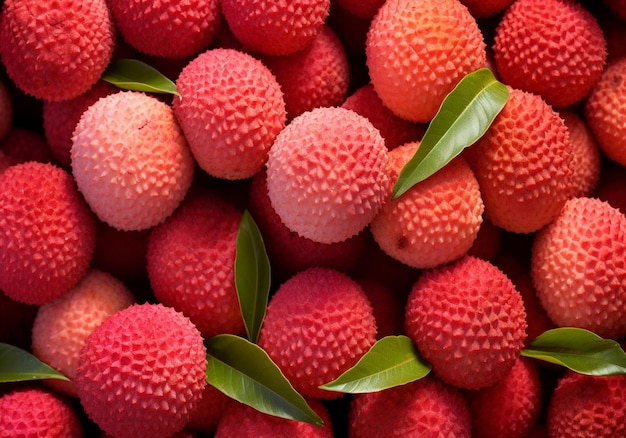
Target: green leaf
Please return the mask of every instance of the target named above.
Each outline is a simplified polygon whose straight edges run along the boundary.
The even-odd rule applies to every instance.
[[[27,381],[45,379],[56,379],[70,381],[67,377],[42,362],[30,353],[17,347],[4,343],[0,343],[0,383]]]
[[[309,406],[304,399],[294,388],[264,350],[257,345],[243,338],[234,335],[225,334],[215,336],[207,341],[207,382],[233,399],[250,406],[261,412],[283,418],[311,423],[322,427],[323,421]]]
[[[256,344],[260,331],[265,315],[271,284],[271,273],[270,264],[261,234],[254,220],[247,210],[243,214],[238,232],[236,244],[235,273],[235,283],[242,315],[247,333],[248,339]]]
[[[521,351],[520,355],[541,360],[566,367],[573,371],[583,374],[598,376],[606,376],[618,374],[626,374],[626,354],[618,342],[610,339],[605,339],[590,331],[578,328],[564,327],[549,330],[540,335]]]
[[[490,70],[485,67],[465,76],[447,96],[444,100],[438,112],[430,123],[417,151],[414,156],[403,168],[393,189],[393,199],[397,198],[419,182],[427,178],[443,167],[466,148],[475,143],[486,131],[507,102],[509,94],[507,87],[496,79]]]
[[[180,95],[174,83],[154,68],[141,61],[132,59],[119,59],[111,61],[102,76],[101,79],[123,89],[130,90],[156,93],[171,94],[178,96]]]
[[[431,366],[422,362],[410,338],[402,336],[388,336],[378,340],[364,356],[350,369],[333,381],[319,387],[328,390],[354,394],[374,392],[401,385],[418,380],[428,375],[431,370]]]

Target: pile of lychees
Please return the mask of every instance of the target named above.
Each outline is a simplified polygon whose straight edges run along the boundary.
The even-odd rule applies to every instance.
[[[554,327],[579,327],[620,342],[626,338],[626,1],[565,0],[0,0],[0,341],[23,348],[70,379],[0,384],[0,437],[202,437],[626,437],[626,375],[591,377],[523,358],[519,352],[538,335]],[[246,335],[235,282],[236,241],[244,210],[249,211],[261,231],[272,269],[272,290],[258,343],[324,422],[322,426],[271,416],[231,399],[207,383],[207,341],[218,334]],[[402,170],[419,148],[421,138],[445,98],[463,77],[485,66],[509,89],[509,100],[481,139],[424,181],[394,199],[391,192]],[[426,378],[381,391],[350,395],[319,388],[352,367],[381,337],[406,334],[432,371]],[[116,59],[141,59],[174,81],[177,95],[122,89],[101,78]]]

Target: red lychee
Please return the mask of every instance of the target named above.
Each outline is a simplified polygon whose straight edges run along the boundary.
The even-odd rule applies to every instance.
[[[174,99],[174,110],[193,154],[200,167],[212,176],[227,179],[242,179],[251,177],[261,169],[267,160],[268,152],[278,134],[285,127],[286,115],[283,94],[275,77],[265,65],[250,55],[233,49],[214,49],[203,53],[191,61],[182,71],[176,82],[181,98]]]
[[[367,64],[374,89],[388,108],[398,116],[412,121],[427,122],[433,118],[443,100],[463,76],[486,65],[486,49],[480,29],[466,7],[456,0],[388,0],[381,7],[372,21],[368,34],[366,46]]]
[[[387,161],[387,150],[378,130],[364,117],[350,110],[333,107],[315,109],[298,116],[280,133],[270,151],[267,166],[267,183],[269,196],[274,210],[288,228],[302,236],[321,243],[340,242],[357,234],[366,227],[378,212],[387,197],[389,181],[385,168]]]
[[[71,153],[72,173],[82,194],[91,208],[101,220],[120,230],[141,230],[155,226],[170,216],[185,196],[193,177],[195,163],[184,136],[174,116],[172,108],[156,98],[143,93],[123,91],[103,97],[84,112],[74,131]]]
[[[35,388],[20,388],[0,397],[0,436],[7,437],[36,437],[59,438],[83,438],[83,432],[79,417],[68,402],[50,392]]]
[[[496,30],[494,49],[496,66],[503,82],[512,87],[540,95],[550,104],[559,107],[564,107],[579,101],[588,93],[602,73],[607,56],[606,43],[601,29],[594,16],[577,1],[565,0],[517,0],[508,8]]]
[[[310,268],[295,275],[281,285],[270,301],[259,339],[259,344],[280,368],[296,390],[306,397],[330,399],[338,397],[340,393],[323,390],[317,387],[333,380],[356,363],[360,358],[375,343],[376,325],[371,305],[360,286],[348,276],[328,268]]]
[[[89,335],[81,352],[75,381],[80,401],[87,415],[104,431],[112,436],[137,437],[167,437],[183,429],[200,400],[206,381],[206,352],[201,334],[188,318],[171,308],[158,304],[131,305],[108,318]]]
[[[235,260],[237,236],[242,214],[233,205],[213,193],[207,192],[200,195],[190,196],[166,222],[154,228],[149,237],[147,252],[147,269],[151,285],[157,300],[180,311],[190,318],[206,338],[222,333],[243,334],[244,330],[235,284],[234,264]]]
[[[192,413],[190,419],[184,428],[207,434],[214,434],[221,417],[224,410],[232,400],[223,393],[213,386],[207,384],[202,394],[202,398]]]
[[[467,256],[453,264],[424,271],[412,289],[406,308],[405,330],[427,362],[431,364],[435,374],[448,383],[461,388],[478,389],[492,385],[509,373],[518,357],[526,336],[526,327],[524,306],[520,295],[506,275],[489,262],[473,257]]]
[[[51,301],[65,293],[79,281],[86,272],[92,257],[95,243],[95,231],[94,218],[80,195],[70,174],[51,164],[30,162],[12,166],[0,175],[0,287],[10,298],[29,304],[41,305]]]
[[[537,233],[532,251],[531,272],[538,296],[551,319],[559,326],[571,326],[584,328],[593,331],[601,336],[615,339],[626,336],[626,216],[608,204],[595,198],[572,198],[566,203],[557,217],[549,226]]]
[[[354,438],[376,438],[383,437],[394,438],[417,437],[448,437],[469,438],[471,434],[470,416],[467,405],[458,390],[443,383],[433,377],[428,376],[417,381],[377,392],[356,395],[352,400],[349,413],[349,437]]]
[[[71,99],[85,92],[100,78],[111,58],[115,41],[115,32],[106,0],[64,0],[53,2],[34,0],[6,0],[0,14],[0,56],[9,76],[21,90],[38,98],[53,101]]]

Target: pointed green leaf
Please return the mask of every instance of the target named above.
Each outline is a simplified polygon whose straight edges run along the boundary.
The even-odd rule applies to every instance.
[[[378,340],[364,356],[350,369],[333,381],[319,387],[328,390],[354,394],[373,392],[405,384],[425,377],[431,370],[431,366],[422,362],[410,338],[402,336],[388,336]]]
[[[271,273],[270,264],[261,234],[254,220],[246,209],[243,214],[238,232],[236,246],[235,273],[235,282],[242,315],[249,340],[256,344],[265,315],[271,284]]]
[[[70,381],[67,377],[42,362],[30,353],[17,347],[4,343],[0,343],[0,383],[27,381],[45,379],[56,379]]]
[[[626,355],[624,351],[616,341],[603,338],[590,331],[578,328],[564,327],[549,330],[540,335],[521,351],[521,355],[560,365],[578,373],[599,376],[605,376],[619,374],[626,374]]]
[[[438,112],[429,125],[414,156],[403,168],[393,189],[393,198],[396,199],[417,183],[425,179],[443,167],[466,148],[480,139],[507,102],[509,93],[507,87],[496,79],[490,70],[485,67],[465,76],[447,96],[444,100]]]
[[[180,96],[174,83],[154,68],[147,64],[141,61],[132,59],[119,59],[111,61],[102,76],[101,79],[123,89],[130,90],[156,93],[171,94]]]
[[[301,395],[297,392],[264,350],[257,345],[243,338],[233,335],[224,334],[215,336],[207,341],[207,382],[233,399],[250,406],[261,412],[287,419],[306,422],[321,426],[324,422],[309,406]]]

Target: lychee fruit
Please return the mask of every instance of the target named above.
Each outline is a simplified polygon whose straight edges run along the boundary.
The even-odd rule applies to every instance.
[[[350,110],[332,107],[314,109],[295,118],[277,137],[270,151],[267,166],[267,183],[269,196],[274,210],[288,228],[302,236],[321,243],[340,242],[357,234],[367,226],[379,211],[388,196],[389,179],[385,171],[387,152],[384,141],[379,132],[366,118]]]
[[[141,230],[155,226],[170,216],[185,196],[193,178],[195,163],[184,136],[175,118],[171,107],[156,98],[140,92],[122,91],[102,98],[84,112],[74,131],[71,153],[72,173],[82,194],[99,219],[120,230]]]
[[[472,425],[472,435],[487,438],[505,437],[512,438],[526,438],[537,422],[541,413],[543,396],[542,384],[537,370],[533,362],[529,359],[519,357],[508,374],[493,385],[467,394],[468,404]]]
[[[0,436],[7,437],[38,437],[61,438],[82,438],[83,430],[77,414],[69,403],[62,398],[50,392],[37,388],[28,388],[24,387],[10,392],[0,397]]]
[[[392,438],[415,437],[449,437],[468,438],[472,435],[469,411],[465,401],[457,389],[443,383],[430,375],[417,381],[381,391],[355,395],[351,401],[348,424],[350,438],[368,438],[387,437]]]
[[[304,49],[319,34],[329,13],[331,0],[221,0],[221,7],[228,26],[234,35],[244,46],[255,51],[271,55],[288,55]]]
[[[190,418],[184,429],[196,431],[205,434],[215,434],[219,422],[225,409],[232,400],[230,398],[215,387],[207,384],[202,393],[202,398],[192,413]]]
[[[183,2],[172,0],[163,0],[156,3],[149,0],[142,0],[129,2],[120,0],[109,0],[108,4],[115,21],[117,28],[126,41],[134,48],[146,54],[168,58],[180,59],[190,57],[207,49],[217,36],[222,24],[222,18],[219,0],[202,0],[191,2]]]
[[[427,179],[415,185],[411,189],[395,200],[388,200],[379,213],[371,222],[370,229],[375,240],[386,253],[400,261],[415,268],[430,268],[458,259],[467,253],[475,240],[482,221],[482,216],[484,208],[478,183],[470,167],[462,157],[458,157]],[[408,143],[389,152],[389,163],[387,171],[391,181],[395,183],[402,169],[418,149],[419,143]]]
[[[548,411],[547,425],[549,437],[554,438],[577,437],[616,437],[626,435],[626,375],[604,376],[589,376],[568,371],[559,381],[550,400]]]
[[[325,268],[310,268],[295,275],[282,284],[270,300],[258,343],[279,367],[297,391],[306,397],[326,399],[336,398],[341,393],[324,390],[318,387],[331,381],[353,366],[375,342],[376,326],[371,305],[360,286],[348,276],[337,271]]]
[[[275,77],[265,65],[250,55],[233,49],[214,49],[203,53],[194,59],[183,69],[176,82],[181,97],[174,100],[174,111],[196,160],[201,168],[214,177],[233,180],[249,178],[259,171],[266,163],[269,150],[279,132],[284,128],[286,120],[285,104],[282,91]]]
[[[383,282],[369,278],[355,278],[356,282],[360,285],[372,306],[377,328],[377,340],[387,336],[404,335],[404,308],[406,297],[401,291],[392,289],[389,285]]]
[[[512,87],[540,95],[552,106],[565,107],[583,99],[598,79],[603,70],[607,55],[606,44],[602,31],[594,16],[577,1],[565,0],[517,0],[506,11],[496,30],[494,48],[494,57],[498,72],[503,82]]]
[[[74,181],[69,173],[51,164],[30,162],[12,166],[0,175],[0,289],[12,299],[29,304],[41,305],[51,301],[65,293],[79,281],[86,272],[92,257],[95,243],[95,231],[94,218],[78,191]]]
[[[529,233],[539,230],[554,219],[567,199],[574,195],[575,187],[573,153],[568,130],[562,118],[540,96],[510,88],[509,99],[484,136],[474,145],[466,149],[464,154],[472,168],[478,181],[485,206],[485,216],[495,225],[513,233]]]
[[[136,304],[117,312],[108,318],[89,335],[81,352],[75,381],[80,401],[87,415],[105,432],[113,436],[136,437],[167,437],[183,429],[200,400],[206,381],[206,352],[201,334],[188,318],[171,308],[158,304]]]
[[[434,373],[445,382],[461,388],[478,389],[492,385],[509,373],[516,361],[524,344],[526,326],[524,306],[520,294],[505,274],[489,262],[467,255],[455,263],[424,271],[413,287],[406,306],[405,323],[406,334],[411,338],[426,361],[432,365]]]
[[[590,330],[601,336],[615,339],[626,336],[626,216],[605,202],[595,198],[580,197],[569,200],[554,221],[536,235],[531,258],[531,274],[539,297],[546,311],[554,323],[559,326],[573,326]]]
[[[115,29],[105,0],[63,0],[56,2],[42,2],[38,0],[6,0],[0,14],[0,56],[9,76],[21,90],[37,98],[54,101],[71,99],[83,93],[96,83],[110,61],[115,43]]]
[[[481,31],[466,7],[457,0],[389,0],[382,5],[373,19],[367,36],[366,49],[366,62],[374,89],[388,108],[398,116],[415,122],[428,122],[433,118],[445,97],[465,75],[485,66],[486,58],[486,48]]]
[[[626,167],[626,58],[622,58],[614,62],[607,67],[589,94],[585,107],[585,118],[598,143],[601,150],[608,158]]]
[[[13,107],[12,102],[4,83],[0,80],[0,143],[5,137],[11,128],[13,120]]]
[[[50,303],[40,306],[32,328],[32,350],[34,355],[48,365],[62,373],[72,381],[69,382],[51,379],[44,382],[50,386],[70,396],[78,396],[74,382],[79,359],[79,353],[88,335],[109,316],[133,304],[135,300],[132,294],[121,281],[109,274],[95,269],[90,269],[76,285],[61,297]]]
[[[245,331],[236,290],[234,269],[237,236],[242,213],[229,203],[210,191],[186,199],[172,217],[152,230],[149,237],[147,252],[147,269],[151,285],[156,298],[162,303],[176,309],[189,317],[206,339],[221,333],[241,334]]]

